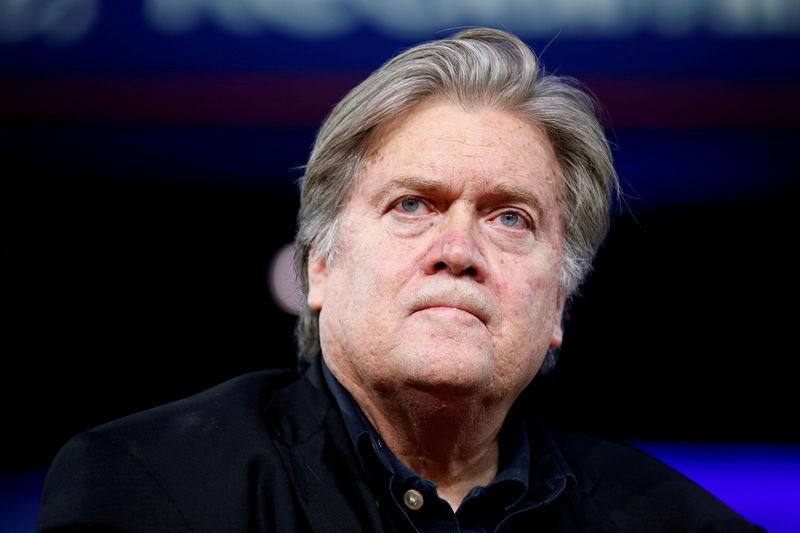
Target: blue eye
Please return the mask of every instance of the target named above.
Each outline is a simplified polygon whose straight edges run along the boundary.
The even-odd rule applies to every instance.
[[[500,215],[500,220],[503,225],[507,227],[515,227],[518,223],[520,218],[518,214],[513,212],[505,212]]]
[[[420,203],[419,199],[408,197],[410,198],[404,198],[400,203],[401,208],[408,213],[412,213],[418,210]]]

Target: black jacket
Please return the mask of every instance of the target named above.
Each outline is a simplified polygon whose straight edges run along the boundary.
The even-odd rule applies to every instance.
[[[37,531],[97,530],[143,532],[384,531],[381,514],[356,458],[338,409],[323,383],[319,367],[313,366],[299,378],[294,371],[265,371],[242,376],[197,395],[113,422],[72,438],[58,454],[46,479]],[[665,465],[630,447],[578,433],[555,433],[555,439],[577,480],[556,498],[512,522],[503,531],[715,532],[758,531],[701,488]]]

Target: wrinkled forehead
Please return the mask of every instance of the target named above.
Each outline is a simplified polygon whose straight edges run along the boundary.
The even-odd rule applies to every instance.
[[[563,172],[552,144],[545,131],[539,124],[520,113],[486,107],[467,109],[448,100],[431,99],[415,106],[405,113],[382,123],[373,129],[365,141],[361,161],[351,191],[369,184],[364,183],[365,176],[375,180],[373,169],[380,167],[383,179],[413,179],[417,177],[446,177],[464,168],[481,171],[476,175],[486,189],[495,189],[510,181],[517,180],[517,189],[523,184],[529,186],[531,194],[541,195],[547,188],[559,201],[563,185]],[[458,187],[457,178],[450,186]]]

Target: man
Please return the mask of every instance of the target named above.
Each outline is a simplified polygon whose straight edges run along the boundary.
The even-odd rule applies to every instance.
[[[634,449],[545,425],[532,402],[519,399],[542,367],[551,366],[562,337],[562,310],[586,273],[607,229],[609,206],[616,182],[607,142],[593,112],[592,99],[562,79],[539,74],[533,53],[514,36],[489,29],[471,29],[444,40],[414,47],[386,64],[350,93],[324,122],[303,178],[297,242],[297,269],[308,302],[297,325],[303,372],[263,372],[240,377],[197,396],[114,422],[72,439],[56,458],[46,483],[38,531],[80,527],[124,531],[744,531],[757,530],[687,479]]]

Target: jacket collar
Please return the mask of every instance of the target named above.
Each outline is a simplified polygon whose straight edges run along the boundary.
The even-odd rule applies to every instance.
[[[272,430],[274,441],[282,462],[294,486],[295,492],[313,531],[337,532],[370,531],[383,531],[380,514],[357,460],[341,416],[325,385],[319,361],[311,364],[298,381],[276,392],[264,412],[267,424]]]

